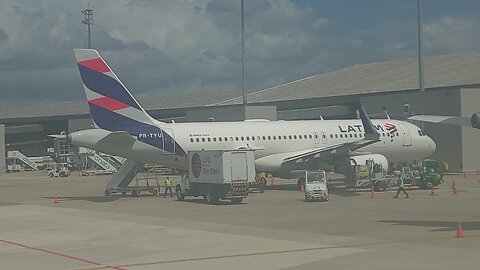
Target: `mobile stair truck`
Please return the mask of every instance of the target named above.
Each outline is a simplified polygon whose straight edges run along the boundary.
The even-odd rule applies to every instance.
[[[329,197],[328,192],[326,172],[322,170],[317,171],[305,171],[305,186],[304,191],[305,195],[305,199],[307,202],[312,201],[328,201]]]
[[[196,197],[201,196],[210,204],[214,204],[221,200],[230,200],[234,204],[239,204],[248,196],[249,188],[249,182],[255,181],[255,159],[253,150],[231,150],[227,151],[215,150],[204,150],[200,151],[190,151],[188,154],[188,177],[184,177],[179,184],[176,185],[175,189],[178,201],[183,201],[187,195]]]

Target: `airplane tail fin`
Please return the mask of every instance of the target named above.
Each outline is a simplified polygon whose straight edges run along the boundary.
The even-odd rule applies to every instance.
[[[83,83],[92,118],[97,126],[103,129],[111,131],[132,131],[147,125],[152,125],[159,122],[151,117],[139,104],[96,50],[92,49],[74,49],[75,57]]]

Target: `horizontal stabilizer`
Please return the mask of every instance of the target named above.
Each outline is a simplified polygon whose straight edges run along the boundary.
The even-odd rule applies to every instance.
[[[104,147],[108,148],[112,147],[119,148],[124,148],[130,149],[135,141],[136,139],[129,134],[128,132],[124,131],[119,131],[117,132],[113,132],[108,135],[104,137],[96,143],[96,147],[100,148],[104,148]]]

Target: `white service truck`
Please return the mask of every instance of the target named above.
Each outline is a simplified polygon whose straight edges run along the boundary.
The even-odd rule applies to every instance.
[[[255,159],[253,150],[231,150],[227,151],[217,150],[204,150],[200,151],[190,151],[188,154],[188,177],[184,177],[179,184],[176,185],[175,189],[178,200],[183,201],[187,195],[196,197],[201,196],[209,203],[212,204],[218,203],[219,199],[226,200],[230,200],[234,204],[239,204],[248,196],[249,188],[249,182],[255,181]]]

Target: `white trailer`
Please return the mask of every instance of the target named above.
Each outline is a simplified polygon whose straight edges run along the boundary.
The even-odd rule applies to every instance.
[[[253,150],[232,150],[228,151],[212,150],[203,150],[201,151],[192,151],[188,153],[188,160],[189,164],[188,177],[183,178],[181,182],[177,184],[175,188],[178,200],[183,201],[186,196],[203,196],[206,201],[212,204],[218,202],[219,199],[226,200],[231,200],[232,203],[237,204],[241,203],[243,199],[248,196],[249,186],[249,182],[255,181],[255,162]]]

